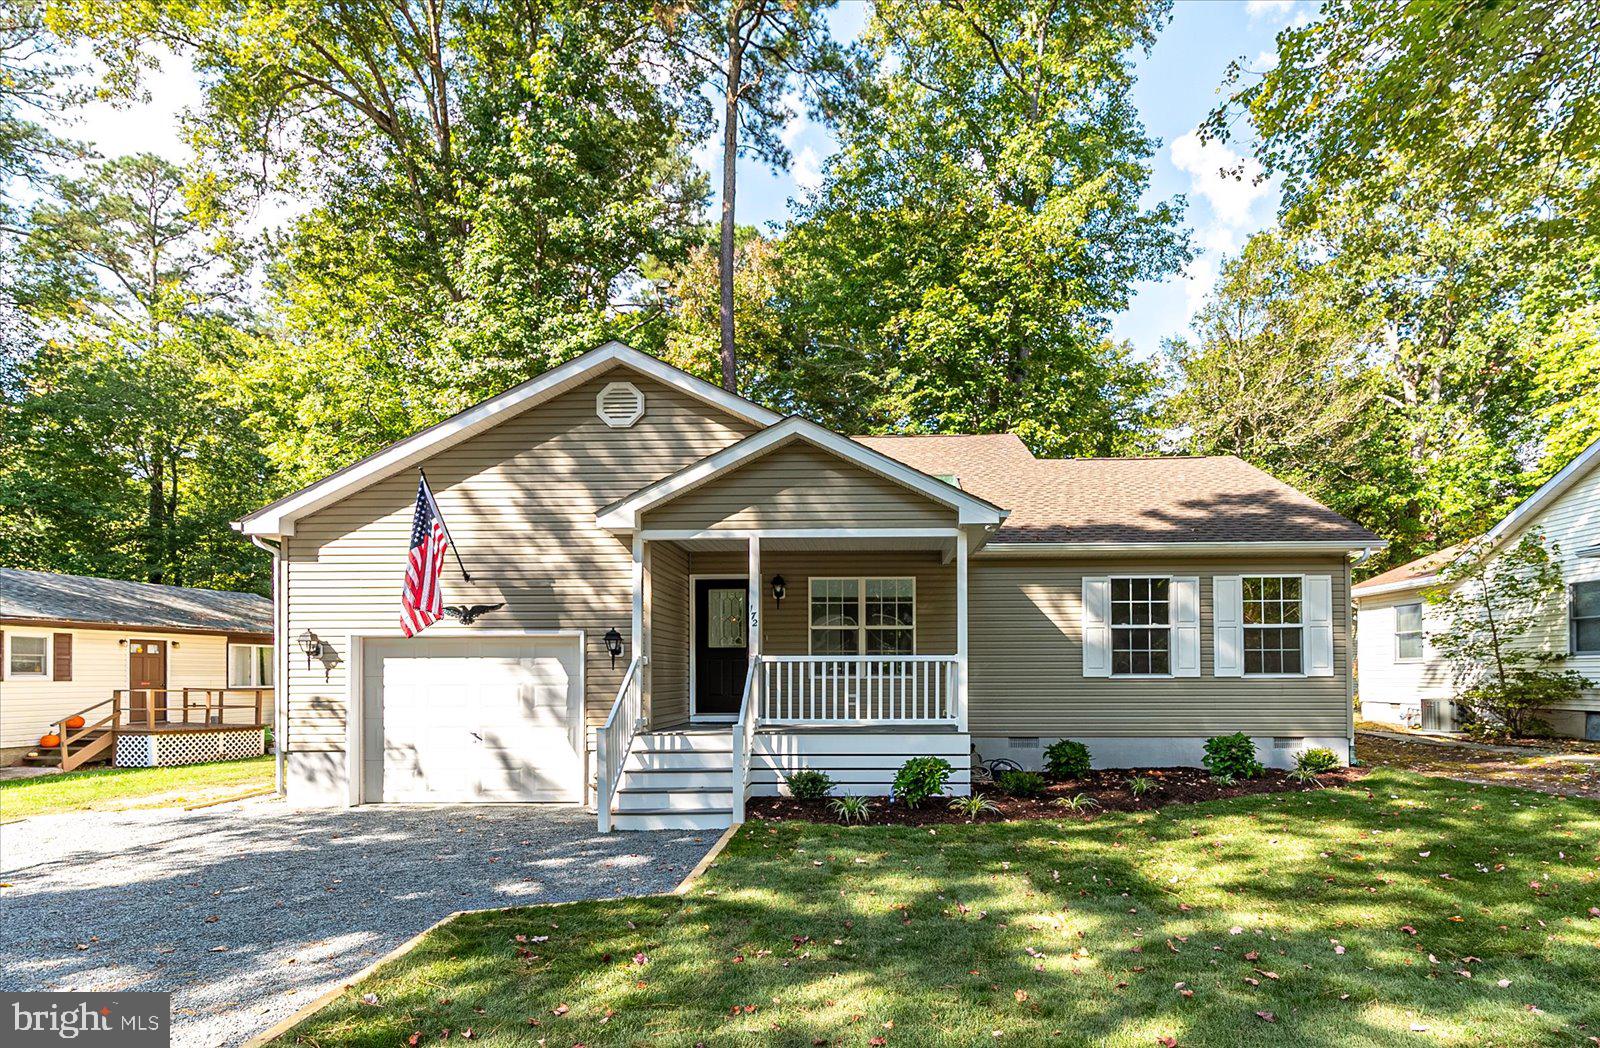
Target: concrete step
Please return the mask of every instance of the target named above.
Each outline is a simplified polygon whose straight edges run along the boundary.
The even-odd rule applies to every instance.
[[[612,823],[614,830],[627,831],[670,830],[702,830],[725,829],[731,825],[731,808],[709,809],[690,812],[670,810],[644,810],[622,811],[614,813]]]
[[[726,791],[731,790],[732,763],[721,767],[692,766],[677,768],[626,768],[623,775],[622,788],[629,789],[673,790],[692,788],[716,788]]]
[[[731,786],[672,789],[635,788],[626,783],[617,793],[614,811],[651,810],[692,811],[725,808],[730,808],[732,796]]]

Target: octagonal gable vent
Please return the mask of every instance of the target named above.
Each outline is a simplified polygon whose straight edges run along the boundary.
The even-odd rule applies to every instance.
[[[631,382],[612,382],[604,386],[597,396],[597,415],[609,426],[615,428],[627,428],[635,424],[644,415],[645,403],[643,393]]]

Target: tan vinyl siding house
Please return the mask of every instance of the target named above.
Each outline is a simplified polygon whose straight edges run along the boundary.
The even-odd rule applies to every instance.
[[[1237,459],[1045,460],[1010,435],[846,438],[797,417],[783,417],[613,342],[249,515],[238,527],[277,551],[277,610],[286,636],[317,645],[317,660],[284,653],[286,792],[298,803],[368,803],[388,800],[583,799],[604,828],[713,828],[741,820],[746,797],[784,790],[783,776],[803,767],[828,771],[844,792],[883,793],[906,758],[933,754],[951,761],[951,791],[968,791],[976,761],[1001,756],[1038,767],[1043,746],[1063,736],[1086,740],[1103,767],[1194,763],[1206,735],[1245,730],[1275,766],[1313,744],[1350,753],[1349,557],[1382,544],[1377,537]],[[400,638],[399,598],[421,466],[468,574],[447,559],[441,583],[449,607],[485,606],[471,623],[447,616],[410,642]],[[1137,590],[1143,626],[1123,622]],[[1245,622],[1243,609],[1284,619]]]
[[[1425,639],[1420,657],[1397,658],[1399,609],[1409,606],[1421,610],[1424,634],[1443,628],[1435,609],[1429,606],[1425,595],[1438,584],[1438,574],[1460,551],[1454,546],[1366,580],[1355,588],[1359,640],[1358,693],[1364,718],[1412,725],[1428,719],[1430,727],[1454,727],[1450,698],[1455,694],[1449,667]],[[1582,599],[1587,607],[1600,607],[1600,445],[1597,441],[1490,530],[1484,538],[1497,548],[1512,546],[1536,530],[1553,552],[1567,588],[1565,599],[1553,601],[1542,627],[1522,639],[1526,647],[1564,657],[1556,664],[1600,682],[1600,643],[1581,644],[1575,624],[1575,602]],[[1545,711],[1541,716],[1560,734],[1600,740],[1600,690],[1590,689],[1571,705]],[[1440,724],[1423,716],[1423,703],[1439,703]]]
[[[168,696],[144,694],[139,697],[164,710],[169,696],[176,705],[185,689],[210,689],[263,684],[271,688],[271,604],[257,595],[203,590],[12,569],[0,569],[0,763],[12,763],[37,748],[40,737],[58,728],[65,718],[109,701],[120,691],[124,710],[144,708],[146,702],[130,699],[130,647],[145,644],[159,651]],[[230,709],[219,715],[234,723],[247,719],[243,709]],[[22,654],[41,650],[46,657],[38,670]]]

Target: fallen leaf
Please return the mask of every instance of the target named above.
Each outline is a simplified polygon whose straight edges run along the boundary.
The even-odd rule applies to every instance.
[[[1256,1011],[1257,1017],[1269,1023],[1276,1023],[1277,1019],[1276,1015],[1270,1011]]]

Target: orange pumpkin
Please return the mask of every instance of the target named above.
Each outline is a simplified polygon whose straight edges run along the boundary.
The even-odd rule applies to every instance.
[[[85,719],[79,715],[74,715],[63,721],[63,728],[70,730],[75,730],[83,727],[85,723]]]
[[[39,741],[39,746],[46,749],[59,747],[61,743],[61,736],[51,733],[41,737]]]

